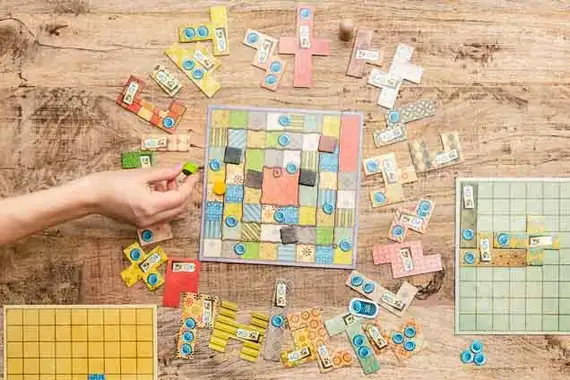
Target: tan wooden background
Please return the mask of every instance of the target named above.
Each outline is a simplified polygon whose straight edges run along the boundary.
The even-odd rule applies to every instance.
[[[117,93],[132,72],[148,81],[144,95],[164,107],[169,100],[147,76],[158,62],[177,72],[162,50],[176,40],[176,26],[194,20],[208,20],[208,5],[228,5],[232,55],[222,58],[222,68],[216,76],[224,86],[211,101],[186,79],[179,97],[190,108],[179,129],[195,135],[191,154],[161,154],[160,163],[202,158],[207,104],[223,104],[361,111],[365,112],[364,155],[396,151],[400,166],[411,163],[406,143],[383,149],[374,148],[370,131],[384,126],[382,109],[375,105],[379,90],[344,75],[352,43],[338,41],[337,27],[341,17],[352,17],[357,24],[375,29],[374,41],[385,50],[388,65],[397,43],[405,42],[417,48],[412,60],[426,69],[421,85],[404,85],[397,105],[420,99],[437,100],[437,117],[410,125],[409,134],[439,144],[439,131],[459,130],[467,162],[461,165],[420,176],[418,183],[406,185],[405,192],[410,203],[423,196],[437,201],[430,229],[422,239],[427,253],[440,253],[444,259],[444,273],[411,278],[421,291],[408,313],[425,325],[429,349],[404,363],[398,363],[389,352],[379,357],[383,368],[371,378],[420,379],[428,378],[485,379],[561,379],[570,377],[570,345],[564,339],[546,336],[522,337],[485,336],[488,364],[480,369],[460,364],[459,354],[473,338],[453,335],[453,244],[454,176],[561,176],[568,175],[570,126],[570,3],[565,0],[392,1],[370,0],[317,2],[316,35],[331,39],[331,56],[315,58],[314,89],[292,89],[292,63],[276,94],[258,87],[262,72],[250,65],[254,51],[240,43],[248,27],[276,37],[294,35],[295,1],[253,1],[105,0],[0,0],[0,196],[7,197],[53,186],[91,172],[118,168],[120,152],[137,146],[141,134],[157,131],[113,103]],[[97,216],[71,222],[0,249],[0,303],[161,303],[162,290],[152,295],[140,284],[128,290],[118,275],[126,265],[120,249],[135,240],[135,229]],[[296,282],[292,302],[296,309],[321,305],[327,318],[341,312],[356,294],[343,285],[349,271],[204,263],[199,290],[239,303],[243,321],[250,310],[267,311],[275,277],[287,277]],[[254,364],[239,360],[237,343],[226,355],[210,352],[202,332],[195,361],[173,360],[179,310],[159,310],[160,379],[254,379],[322,378],[314,364],[285,371],[278,364],[261,360]],[[395,207],[372,211],[366,193],[381,180],[375,177],[362,180],[358,269],[396,290],[400,282],[392,279],[388,267],[372,266],[371,247],[383,242]],[[200,193],[196,197],[187,219],[174,225],[175,239],[162,244],[170,255],[197,257],[199,242]],[[364,378],[359,366],[330,373],[327,378]],[[383,310],[381,319],[390,325],[400,321]],[[336,347],[350,347],[343,336],[332,339]]]

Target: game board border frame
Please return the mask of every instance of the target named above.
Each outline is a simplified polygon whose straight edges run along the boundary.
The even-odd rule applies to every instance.
[[[8,309],[67,309],[79,308],[94,309],[117,308],[123,309],[128,308],[151,308],[153,311],[154,324],[153,322],[153,334],[154,366],[154,379],[158,380],[158,374],[159,370],[158,363],[158,332],[157,305],[151,304],[104,304],[100,305],[96,304],[36,304],[38,305],[30,304],[19,305],[17,304],[6,304],[2,306],[3,342],[3,378],[8,379],[7,368],[7,351],[6,347],[7,333],[7,320],[6,315]]]
[[[362,175],[360,167],[360,163],[362,159],[362,150],[364,122],[364,113],[356,111],[338,111],[292,108],[257,107],[211,104],[207,109],[206,129],[204,151],[204,165],[206,168],[209,156],[208,144],[210,137],[210,125],[212,112],[217,109],[228,110],[236,110],[264,112],[282,112],[286,110],[290,112],[303,113],[310,113],[322,115],[355,115],[360,117],[360,131],[358,142],[357,181],[359,187],[356,192],[355,207],[355,221],[353,229],[353,242],[352,263],[348,265],[344,264],[332,266],[331,264],[322,264],[294,261],[287,263],[278,261],[266,260],[245,260],[237,258],[217,257],[204,257],[204,248],[202,243],[204,234],[206,207],[202,203],[201,221],[199,243],[200,244],[199,257],[199,261],[265,265],[279,266],[324,268],[327,269],[355,269],[358,248],[359,206]],[[207,193],[207,170],[204,170],[202,191],[203,191],[202,201],[204,201]]]
[[[459,261],[460,229],[460,218],[461,186],[462,182],[475,181],[506,182],[544,182],[548,181],[555,182],[570,182],[570,177],[477,177],[456,177],[455,182],[455,194],[454,247],[455,258],[454,261],[455,266],[454,275],[455,273],[454,286],[455,293],[454,300],[454,329],[455,335],[500,335],[504,336],[537,335],[568,335],[568,332],[560,331],[502,331],[473,331],[475,330],[463,331],[459,331],[459,277],[460,265]]]

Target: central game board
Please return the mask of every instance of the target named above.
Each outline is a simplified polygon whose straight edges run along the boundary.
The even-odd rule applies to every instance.
[[[570,334],[570,178],[468,178],[456,180],[456,334]]]
[[[206,168],[204,184],[200,260],[213,261],[340,268],[354,268],[356,263],[358,196],[360,181],[359,168],[363,117],[361,113],[279,109],[243,108],[223,106],[209,106],[205,161]]]

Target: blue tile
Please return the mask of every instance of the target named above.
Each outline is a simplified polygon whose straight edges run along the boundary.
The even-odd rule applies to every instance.
[[[285,224],[298,224],[299,220],[299,212],[298,208],[294,207],[282,207],[277,210],[283,212],[285,216],[285,219],[280,223]]]
[[[283,245],[279,244],[278,247],[278,260],[289,261],[296,261],[296,246],[295,244]]]
[[[230,203],[241,203],[243,202],[244,194],[244,189],[243,185],[236,185],[228,184],[226,189],[225,198],[225,202]]]
[[[230,129],[228,135],[228,146],[234,147],[242,149],[245,149],[247,141],[247,130],[245,129]]]
[[[321,208],[325,203],[329,203],[336,207],[336,192],[335,190],[327,189],[320,189],[318,193],[318,204]]]
[[[338,155],[331,153],[320,153],[319,166],[319,171],[322,172],[338,172],[339,168],[338,161]]]
[[[245,222],[261,222],[261,205],[259,204],[244,204],[243,207],[243,214],[242,221]]]
[[[315,260],[317,264],[332,264],[333,260],[333,250],[332,246],[316,246],[315,255]]]
[[[222,219],[223,209],[223,204],[222,202],[214,201],[208,201],[206,204],[206,220],[215,220],[217,221]]]
[[[205,238],[211,239],[213,238],[217,239],[221,238],[221,221],[219,220],[206,220],[204,226],[204,234]]]

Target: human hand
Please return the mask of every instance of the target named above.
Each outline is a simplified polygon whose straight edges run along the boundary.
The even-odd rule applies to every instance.
[[[179,186],[176,179],[181,172],[183,166],[179,165],[171,168],[150,168],[113,171],[95,173],[85,177],[92,196],[93,213],[101,214],[116,220],[133,224],[138,228],[144,228],[171,220],[186,212],[187,203],[200,176],[196,174],[186,177]]]

